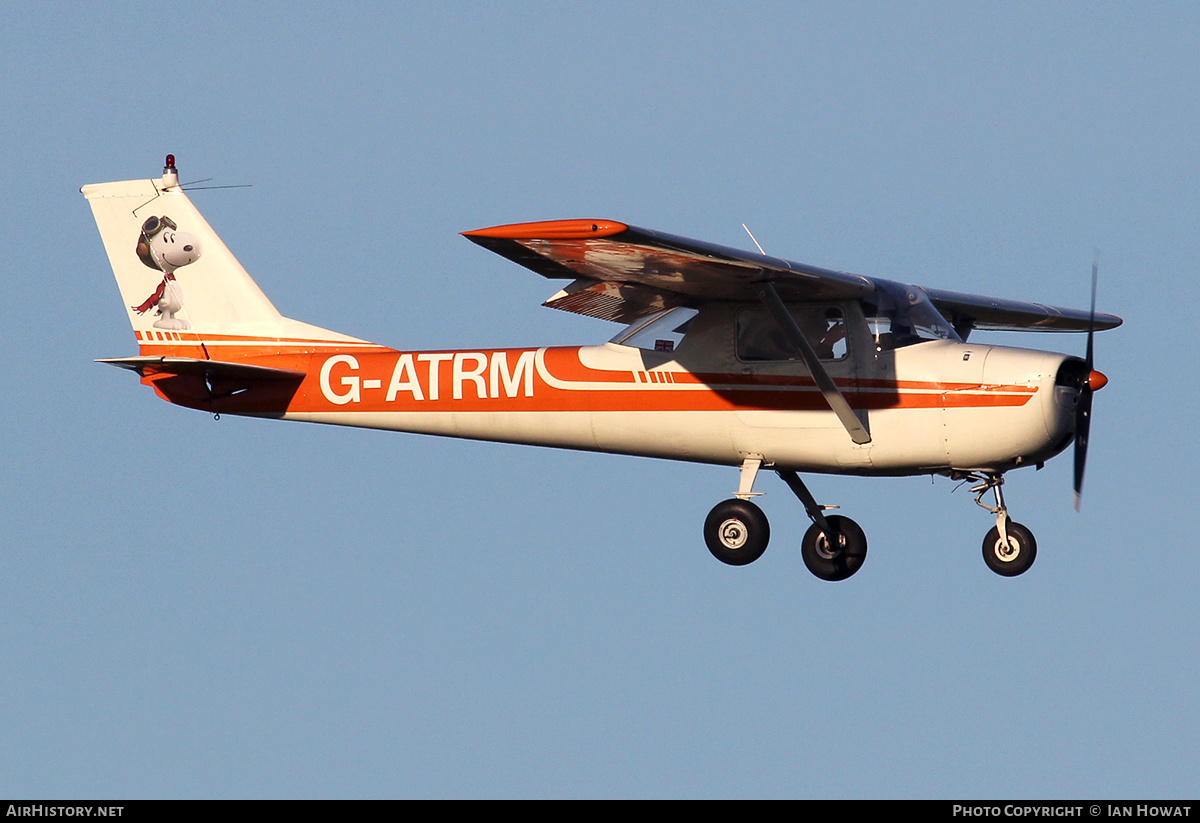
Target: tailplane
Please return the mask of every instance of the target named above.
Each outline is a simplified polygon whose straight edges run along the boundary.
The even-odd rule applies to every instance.
[[[232,359],[221,356],[220,346],[230,344],[282,351],[313,342],[359,343],[363,341],[282,316],[201,215],[180,186],[173,156],[168,155],[162,178],[85,185],[81,190],[91,207],[121,293],[126,312],[144,354],[185,354],[207,359]]]

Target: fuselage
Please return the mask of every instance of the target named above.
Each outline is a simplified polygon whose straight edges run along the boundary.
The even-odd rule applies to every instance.
[[[845,326],[823,364],[871,435],[870,443],[853,443],[801,362],[748,355],[737,332],[743,305],[708,305],[686,323],[686,334],[635,335],[597,346],[409,352],[364,343],[294,340],[201,339],[185,332],[150,333],[140,340],[142,353],[211,357],[305,373],[293,386],[214,386],[197,377],[144,378],[167,400],[211,411],[476,439],[734,465],[750,457],[798,471],[874,475],[897,475],[952,471],[1001,471],[1042,462],[1070,443],[1078,392],[1060,377],[1067,355],[949,340],[929,340],[893,349],[880,347],[852,303],[835,309]]]

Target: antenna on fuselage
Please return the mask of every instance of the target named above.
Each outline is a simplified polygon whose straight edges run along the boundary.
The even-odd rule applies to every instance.
[[[755,237],[751,231],[745,223],[743,223],[742,226],[756,246],[762,255],[766,256],[766,253]]]

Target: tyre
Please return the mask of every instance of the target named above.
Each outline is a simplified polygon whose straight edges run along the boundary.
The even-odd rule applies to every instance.
[[[746,565],[755,561],[765,552],[770,536],[769,523],[761,509],[753,503],[737,499],[730,499],[717,504],[710,512],[704,524],[704,534],[706,545],[715,558],[727,564],[737,566]]]
[[[859,570],[865,561],[867,550],[866,535],[856,522],[846,517],[834,515],[825,518],[836,538],[831,540],[815,522],[806,532],[802,541],[802,557],[809,571],[821,580],[836,581],[847,579]]]
[[[983,558],[988,567],[994,572],[1002,576],[1009,577],[1020,575],[1029,569],[1036,557],[1036,542],[1031,531],[1022,525],[1009,521],[1006,525],[1007,547],[1001,539],[998,528],[994,527],[989,531],[983,542]]]

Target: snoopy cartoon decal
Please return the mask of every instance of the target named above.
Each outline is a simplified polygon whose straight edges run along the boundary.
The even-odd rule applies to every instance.
[[[177,270],[199,259],[201,255],[201,245],[198,237],[192,233],[178,231],[178,226],[165,214],[161,217],[151,216],[143,223],[136,248],[137,255],[146,266],[164,273],[164,277],[153,294],[140,304],[131,308],[140,315],[154,307],[160,318],[152,325],[156,328],[171,330],[186,330],[192,328],[187,320],[175,315],[183,309],[183,292],[174,274]]]

